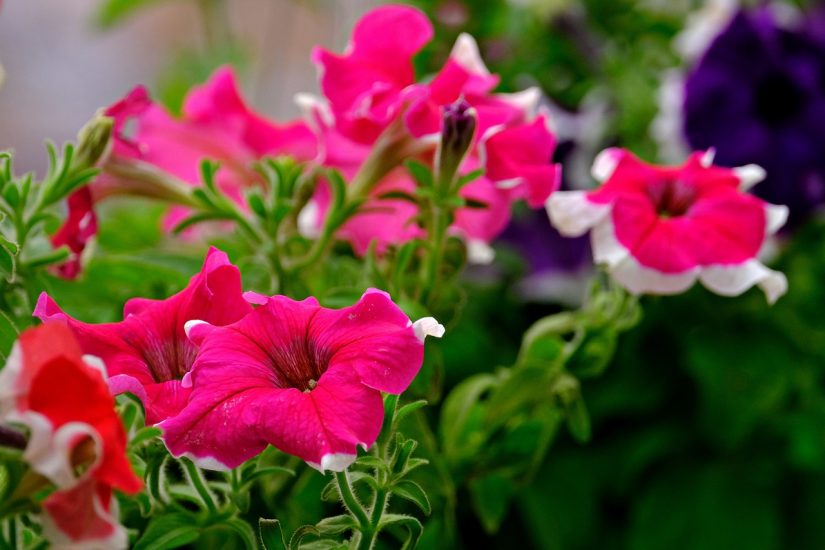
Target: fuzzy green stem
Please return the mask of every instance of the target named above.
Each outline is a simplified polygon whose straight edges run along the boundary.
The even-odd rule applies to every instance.
[[[435,201],[432,202],[430,210],[429,232],[430,240],[429,252],[425,258],[423,265],[422,298],[422,302],[426,303],[435,293],[438,282],[438,274],[445,252],[447,240],[447,230],[449,226],[449,212]]]
[[[370,527],[370,520],[366,512],[354,493],[349,481],[347,471],[335,472],[335,477],[342,500],[349,513],[355,518],[361,532],[369,531]]]
[[[183,458],[181,461],[188,474],[190,481],[209,512],[213,514],[217,512],[217,507],[212,494],[208,487],[208,484],[199,468],[191,460]]]

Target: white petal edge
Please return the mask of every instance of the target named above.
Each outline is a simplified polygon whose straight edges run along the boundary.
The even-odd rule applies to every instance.
[[[470,264],[477,265],[489,265],[495,260],[495,250],[485,242],[479,239],[469,239],[466,244],[467,248],[467,260]]]
[[[765,293],[768,303],[772,305],[787,291],[788,285],[787,279],[783,273],[768,268],[757,260],[751,259],[741,264],[729,266],[712,266],[704,268],[700,276],[701,283],[711,291],[724,296],[735,296],[740,295],[754,286],[758,286]]]
[[[555,191],[548,199],[545,205],[548,216],[554,227],[564,236],[573,237],[582,235],[605,219],[610,213],[611,205],[593,203],[587,197],[587,191]]]
[[[525,118],[530,119],[536,115],[542,97],[542,93],[540,88],[533,86],[519,92],[498,94],[495,97],[524,113]]]
[[[458,37],[449,56],[467,70],[473,73],[485,76],[489,76],[490,72],[481,58],[478,46],[476,41],[469,33],[461,33]]]
[[[765,206],[766,222],[766,235],[773,235],[783,226],[784,226],[788,218],[789,211],[788,206],[768,204]]]
[[[700,164],[705,168],[710,168],[713,164],[714,158],[715,160],[716,150],[714,147],[709,147],[702,156],[700,160]]]
[[[60,489],[70,489],[89,476],[99,464],[102,457],[102,440],[96,429],[87,423],[79,422],[68,422],[55,431],[48,418],[34,411],[27,411],[18,415],[14,415],[9,420],[26,425],[30,431],[30,437],[23,455],[24,460],[30,465],[32,469],[50,480]],[[76,442],[87,437],[91,438],[94,446],[94,461],[79,478],[75,475],[76,471],[71,461]]]
[[[306,205],[299,213],[297,219],[297,228],[300,235],[306,238],[315,239],[321,235],[321,229],[319,224],[320,214],[319,206],[315,200],[310,200]]]
[[[86,365],[98,371],[102,376],[105,381],[108,380],[108,374],[106,369],[105,364],[101,358],[94,355],[89,354],[85,354],[81,357]]]
[[[356,459],[358,455],[346,453],[329,453],[322,456],[320,464],[318,463],[307,461],[308,465],[322,473],[322,474],[328,471],[340,472],[346,470]]]
[[[619,162],[621,151],[615,148],[609,148],[602,151],[596,156],[591,169],[591,174],[594,179],[602,183],[608,180],[613,174]]]
[[[432,317],[424,317],[412,323],[412,327],[416,336],[424,343],[426,337],[429,336],[437,338],[441,338],[445,333],[445,327]]]
[[[184,325],[184,330],[187,337],[191,339],[191,332],[197,327],[201,325],[206,325],[210,324],[205,321],[197,319],[191,319],[193,320],[186,321]]]
[[[766,176],[766,172],[761,166],[754,164],[750,164],[743,166],[732,169],[740,181],[740,189],[744,191],[749,189],[758,183],[764,180]]]
[[[594,263],[606,265],[612,278],[633,294],[660,294],[664,295],[682,293],[695,283],[699,269],[674,274],[664,273],[641,265],[631,254],[615,237],[612,221],[608,218],[596,226],[591,234],[591,243],[593,251]]]
[[[27,391],[27,388],[19,388],[18,385],[22,372],[22,352],[19,342],[15,342],[4,367],[0,372],[0,419],[4,419],[15,411],[17,399],[22,394]]]

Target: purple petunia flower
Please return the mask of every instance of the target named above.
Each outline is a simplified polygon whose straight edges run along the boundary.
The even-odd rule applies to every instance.
[[[825,41],[811,19],[792,27],[781,25],[772,11],[763,9],[739,11],[711,44],[688,75],[684,90],[683,117],[684,133],[693,150],[716,148],[716,163],[727,167],[755,163],[766,169],[768,176],[755,193],[770,202],[789,205],[792,222],[797,222],[825,201]]]

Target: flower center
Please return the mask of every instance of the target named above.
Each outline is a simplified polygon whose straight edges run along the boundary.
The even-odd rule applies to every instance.
[[[760,119],[770,126],[778,126],[792,118],[801,110],[804,100],[804,92],[787,76],[780,73],[774,73],[763,79],[756,88],[755,105],[756,112]]]
[[[303,391],[310,391],[315,388],[322,374],[327,370],[331,354],[328,350],[320,347],[307,338],[300,337],[292,340],[289,345],[267,350],[271,360],[271,366],[275,385],[281,388],[293,388]]]
[[[181,380],[190,369],[197,353],[195,347],[187,342],[175,337],[169,338],[156,337],[146,334],[141,334],[127,340],[141,355],[149,370],[155,382],[159,383],[173,380]]]
[[[647,193],[653,203],[658,215],[662,218],[670,218],[685,215],[695,201],[697,192],[694,187],[679,179],[665,179],[652,182],[647,186]]]

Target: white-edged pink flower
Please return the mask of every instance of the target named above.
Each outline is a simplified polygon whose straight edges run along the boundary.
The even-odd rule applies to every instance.
[[[698,280],[711,291],[727,296],[739,295],[755,285],[764,291],[769,302],[774,303],[787,289],[787,280],[782,273],[768,269],[757,258],[768,237],[776,232],[785,222],[788,212],[786,207],[769,204],[744,191],[765,177],[760,167],[723,168],[712,164],[712,151],[693,153],[681,167],[663,167],[646,164],[627,151],[613,148],[601,153],[594,164],[593,175],[604,184],[596,190],[555,192],[546,203],[549,217],[562,234],[569,236],[581,235],[592,229],[591,237],[595,263],[606,265],[614,279],[632,293],[673,294],[686,290]]]
[[[134,475],[126,454],[127,438],[97,359],[82,356],[80,347],[69,329],[59,324],[47,324],[22,333],[0,375],[0,421],[26,425],[30,434],[23,456],[31,469],[51,481],[58,488],[42,502],[44,534],[56,548],[86,548],[119,549],[128,547],[126,531],[119,522],[113,488],[133,495],[142,489],[142,481]]]
[[[282,296],[268,297],[249,293],[250,300],[261,305],[241,320],[224,328],[197,321],[187,322],[187,333],[200,349],[191,373],[183,383],[192,387],[188,404],[178,415],[161,423],[166,444],[172,455],[189,457],[205,468],[230,469],[261,452],[269,443],[321,470],[344,470],[355,458],[358,447],[369,448],[377,438],[384,418],[381,392],[399,394],[406,389],[422,366],[425,335],[441,336],[444,328],[429,317],[413,324],[385,292],[371,289],[353,306],[337,310],[321,307],[313,297],[299,302]]]
[[[116,323],[88,324],[71,318],[44,292],[39,299],[33,315],[44,321],[61,322],[69,326],[76,336],[84,353],[100,357],[105,363],[111,389],[114,393],[131,392],[144,404],[147,425],[155,424],[177,413],[187,401],[189,390],[180,383],[195,359],[196,348],[185,335],[184,326],[188,320],[199,319],[218,325],[233,323],[253,309],[242,297],[241,276],[237,267],[230,263],[224,252],[211,248],[207,254],[201,272],[192,277],[187,287],[178,293],[164,300],[133,298],[124,305],[124,320]]]

